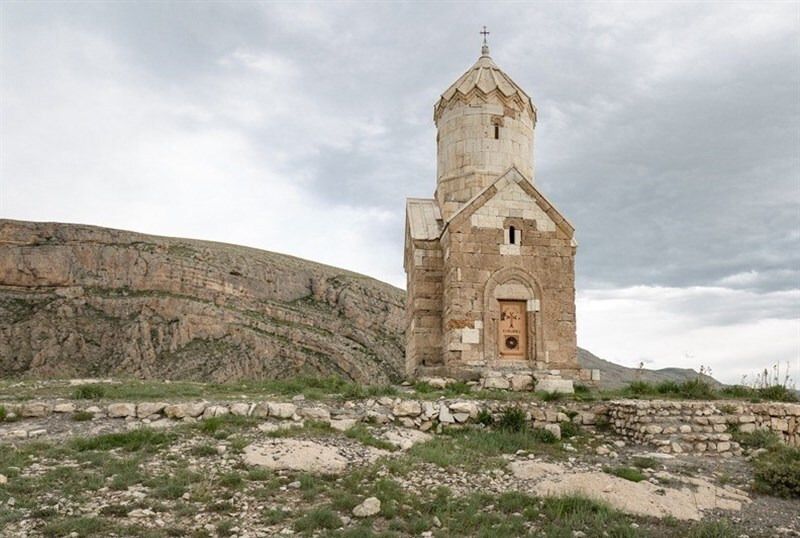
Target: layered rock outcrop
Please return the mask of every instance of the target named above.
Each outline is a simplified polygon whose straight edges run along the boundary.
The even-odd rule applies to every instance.
[[[381,383],[397,380],[402,375],[404,291],[367,277],[289,256],[234,245],[154,236],[89,226],[0,220],[0,376],[66,377],[107,375],[149,378],[224,381],[309,375],[337,375],[360,382]]]

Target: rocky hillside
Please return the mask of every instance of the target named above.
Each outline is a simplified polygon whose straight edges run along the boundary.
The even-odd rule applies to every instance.
[[[383,383],[400,378],[402,372],[404,291],[371,278],[289,256],[226,244],[152,236],[89,226],[0,220],[0,376],[123,376],[216,381],[335,374],[360,382]]]

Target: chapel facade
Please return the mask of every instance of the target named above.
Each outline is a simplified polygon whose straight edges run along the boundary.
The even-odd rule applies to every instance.
[[[485,41],[479,60],[443,93],[434,107],[434,121],[437,128],[437,184],[433,199],[407,199],[404,266],[407,275],[406,340],[406,369],[408,376],[442,376],[474,380],[492,371],[520,371],[540,378],[552,376],[574,379],[580,375],[577,359],[574,273],[577,243],[573,226],[535,186],[534,144],[537,110],[529,95],[493,62]]]

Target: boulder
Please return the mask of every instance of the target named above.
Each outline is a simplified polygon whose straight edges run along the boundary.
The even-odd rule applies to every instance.
[[[197,402],[193,403],[184,403],[165,406],[164,413],[167,417],[178,419],[189,417],[197,417],[203,414],[207,405],[206,402]]]
[[[260,418],[264,418],[269,416],[269,402],[258,402],[255,406],[251,414],[252,416]]]
[[[161,413],[166,407],[168,403],[162,402],[143,402],[138,404],[137,409],[137,416],[140,418],[145,418],[157,414]]]
[[[52,410],[52,406],[48,404],[40,402],[32,402],[23,405],[19,410],[20,416],[34,418],[43,417],[49,415]]]
[[[53,406],[53,412],[58,413],[73,413],[76,409],[75,404],[71,403],[60,403]]]
[[[109,417],[114,418],[119,418],[136,417],[136,405],[132,403],[112,403],[107,406],[107,412]]]
[[[509,380],[503,377],[498,376],[494,376],[485,378],[483,384],[484,388],[489,389],[495,389],[506,390],[510,388],[510,384]]]
[[[479,413],[479,409],[477,405],[473,402],[460,401],[449,404],[449,408],[452,413],[467,414],[471,418],[475,418]]]
[[[308,407],[304,408],[300,408],[297,413],[302,417],[306,419],[316,420],[321,421],[330,421],[331,414],[329,410],[323,407]]]
[[[554,435],[557,439],[561,439],[561,432],[560,425],[558,424],[546,424],[542,427],[547,431],[548,431]]]
[[[517,375],[513,375],[510,380],[510,386],[512,391],[522,391],[529,390],[533,388],[533,376],[524,374]]]
[[[393,407],[393,414],[398,417],[409,416],[415,417],[420,415],[422,413],[422,409],[421,405],[418,401],[412,400],[401,400],[398,404]]]
[[[357,419],[347,418],[340,419],[336,419],[330,420],[330,424],[331,428],[335,430],[344,432],[349,430],[354,427],[357,423]]]
[[[250,411],[251,407],[249,403],[242,402],[238,402],[230,405],[230,414],[238,416],[248,416]]]
[[[292,418],[295,414],[297,409],[295,405],[290,403],[280,403],[270,402],[268,404],[269,412],[269,416],[277,418],[286,419]]]
[[[356,517],[363,518],[377,515],[381,509],[381,501],[375,497],[369,497],[360,504],[353,508],[353,515]]]

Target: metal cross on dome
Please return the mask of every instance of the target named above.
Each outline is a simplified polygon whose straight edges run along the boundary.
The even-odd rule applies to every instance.
[[[487,28],[484,24],[483,29],[481,32],[479,32],[482,36],[483,34],[483,44],[486,45],[487,43],[487,37],[490,33],[488,30],[487,32]]]

